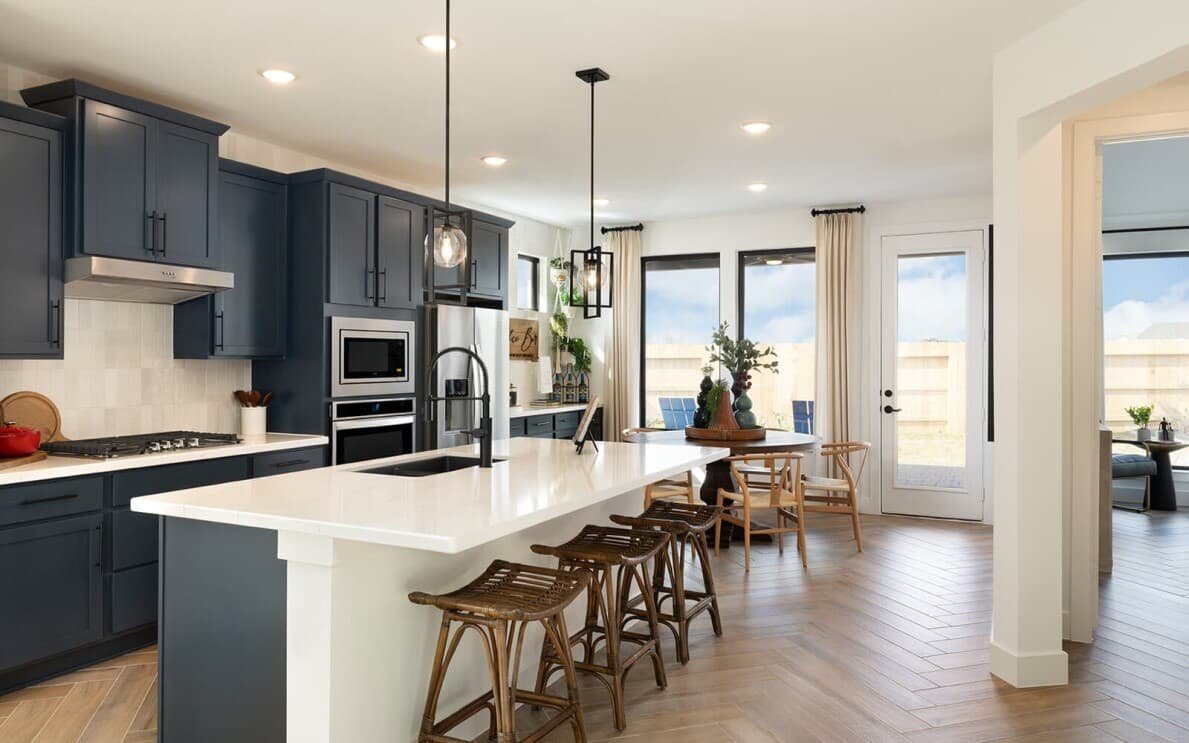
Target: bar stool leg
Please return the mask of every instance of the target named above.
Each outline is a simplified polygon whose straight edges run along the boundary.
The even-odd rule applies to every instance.
[[[431,673],[425,708],[419,733],[422,738],[432,734],[439,699],[444,675],[445,665],[443,661],[450,632],[451,621],[448,614],[443,613],[442,622]]]
[[[715,635],[721,637],[723,632],[715,585],[710,563],[709,550],[706,534],[702,531],[695,540],[695,547],[701,567],[704,591],[712,596],[709,610]]]
[[[563,669],[567,690],[567,698],[574,706],[574,714],[570,721],[576,743],[586,743],[586,737],[582,706],[579,698],[576,673],[571,648],[567,640],[569,636],[563,611],[559,613],[551,620],[543,621],[548,638],[554,645],[564,662]]]
[[[667,680],[661,652],[661,637],[659,631],[659,625],[656,606],[640,566],[634,566],[631,570],[631,576],[637,583],[644,598],[650,631],[653,644],[650,654],[653,663],[656,682],[658,687],[662,689],[667,688]]]
[[[496,743],[515,743],[515,719],[510,697],[509,674],[508,621],[498,620],[488,631],[494,653],[489,658],[489,667],[491,672],[496,722]]]
[[[684,665],[690,660],[689,645],[689,625],[684,582],[684,574],[687,536],[683,536],[680,540],[670,538],[675,554],[673,560],[675,567],[672,572],[673,617],[677,630],[677,656],[680,663]]]

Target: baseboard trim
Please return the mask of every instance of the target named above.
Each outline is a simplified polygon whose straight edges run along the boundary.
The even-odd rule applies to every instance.
[[[1063,650],[1050,653],[1016,654],[1004,648],[993,640],[990,644],[990,670],[993,675],[1015,687],[1020,688],[1063,685],[1068,684],[1068,656]]]

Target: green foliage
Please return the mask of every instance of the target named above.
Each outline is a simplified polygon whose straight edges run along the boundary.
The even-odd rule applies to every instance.
[[[728,323],[724,322],[713,332],[712,343],[707,348],[710,363],[720,363],[733,374],[745,374],[754,369],[763,369],[778,373],[776,354],[770,346],[760,347],[749,339],[741,338],[737,341],[732,338],[728,331]]]
[[[553,269],[560,269],[569,270],[571,263],[569,260],[559,256],[549,259],[549,266]]]
[[[1151,404],[1143,406],[1135,406],[1126,408],[1127,413],[1138,427],[1146,427],[1150,420],[1153,406]]]
[[[724,393],[728,393],[726,398],[729,405],[729,386],[725,380],[718,380],[707,394],[706,404],[707,418],[709,422],[713,422],[716,410],[720,402],[723,398]]]
[[[564,349],[573,355],[574,359],[574,367],[577,372],[584,372],[588,374],[591,372],[591,366],[592,358],[591,353],[583,339],[579,338],[567,338],[564,339]]]
[[[569,329],[569,318],[564,310],[558,309],[550,316],[550,329],[555,339],[565,339]]]

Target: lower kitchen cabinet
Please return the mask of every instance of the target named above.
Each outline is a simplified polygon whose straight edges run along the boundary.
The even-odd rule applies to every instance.
[[[120,470],[109,474],[51,480],[0,487],[0,606],[0,693],[14,688],[157,641],[160,518],[131,511],[128,504],[133,497],[326,466],[327,446],[317,446],[245,456],[233,456],[168,465]]]
[[[58,654],[101,639],[103,632],[101,589],[102,585],[101,550],[103,517],[101,512],[10,527],[0,530],[0,593],[5,608],[0,614],[0,668],[10,668]]]
[[[510,421],[510,437],[526,436],[531,438],[570,439],[574,436],[581,421],[584,411],[579,410],[559,413],[534,415],[515,418]],[[600,406],[596,410],[590,425],[591,434],[595,440],[603,440],[602,414],[603,410]]]

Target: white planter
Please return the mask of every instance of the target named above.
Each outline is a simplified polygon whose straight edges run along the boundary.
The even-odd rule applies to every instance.
[[[241,407],[241,419],[240,436],[247,441],[264,439],[267,426],[267,407]]]

